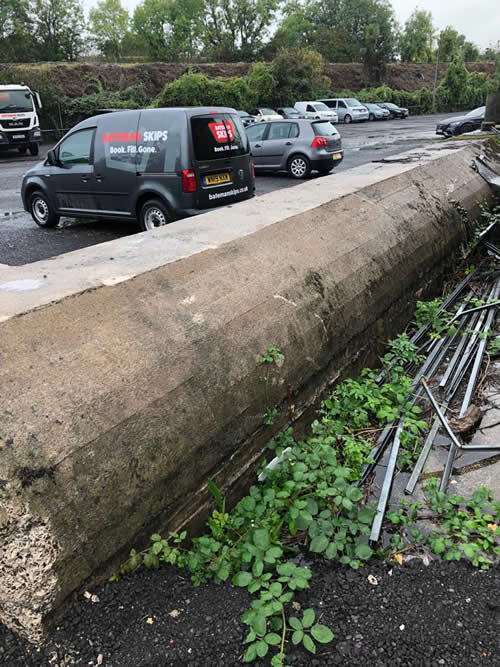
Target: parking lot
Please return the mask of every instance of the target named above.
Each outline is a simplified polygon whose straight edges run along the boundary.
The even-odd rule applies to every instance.
[[[137,227],[129,223],[75,220],[67,218],[62,219],[60,226],[54,229],[42,229],[37,227],[29,215],[22,211],[20,192],[22,175],[40,159],[12,154],[0,154],[0,220],[2,239],[0,246],[0,264],[22,265],[138,232]],[[440,114],[438,115],[411,117],[407,119],[346,125],[339,124],[338,128],[342,136],[345,153],[343,161],[333,173],[359,166],[366,163],[383,159],[437,139],[435,133],[437,121],[455,114]],[[256,183],[257,196],[283,188],[296,186],[302,182],[290,178],[287,174],[258,175]],[[334,187],[334,177],[328,180],[328,187]],[[320,178],[314,174],[310,178]],[[195,217],[192,225],[196,225]]]

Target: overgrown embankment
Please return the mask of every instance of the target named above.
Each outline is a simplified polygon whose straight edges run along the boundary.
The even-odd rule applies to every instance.
[[[362,101],[390,101],[410,107],[413,113],[425,113],[431,111],[435,69],[434,64],[388,64],[382,86],[375,88],[366,69],[359,63],[324,64],[320,55],[305,49],[291,49],[277,56],[272,63],[207,63],[195,65],[175,63],[121,64],[80,63],[0,64],[0,83],[18,83],[22,80],[41,93],[44,103],[41,119],[43,129],[67,128],[101,108],[136,108],[153,104],[161,95],[162,104],[225,104],[239,108],[247,108],[257,105],[291,105],[298,99],[309,99],[323,96],[358,94]],[[454,92],[437,97],[438,110],[453,110],[483,104],[488,78],[495,72],[493,63],[468,63],[461,79],[470,76],[470,86],[461,80],[460,90],[469,90],[463,100]],[[201,79],[195,87],[204,91],[209,98],[208,102],[187,89],[187,82],[182,78],[193,69]],[[441,64],[438,73],[439,90],[443,90],[449,65]]]

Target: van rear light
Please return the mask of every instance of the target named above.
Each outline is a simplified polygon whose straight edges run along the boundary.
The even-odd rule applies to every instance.
[[[311,147],[315,148],[324,147],[328,145],[328,140],[324,137],[315,137],[311,145]]]
[[[252,178],[255,179],[255,165],[254,160],[251,160],[251,164]]]
[[[182,170],[182,189],[183,193],[193,193],[197,191],[197,187],[195,171],[191,170]]]

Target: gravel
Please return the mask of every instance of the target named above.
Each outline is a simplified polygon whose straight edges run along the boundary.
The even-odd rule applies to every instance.
[[[316,657],[287,643],[287,665],[328,665],[384,667],[389,665],[416,666],[450,665],[468,667],[472,665],[500,665],[500,567],[484,571],[475,570],[465,563],[433,562],[427,567],[417,558],[402,565],[375,562],[358,571],[343,569],[317,559],[314,564],[311,590],[300,593],[296,598],[303,608],[313,607],[322,623],[332,628],[337,638],[329,645],[319,645]],[[52,665],[103,665],[126,667],[181,665],[211,667],[233,666],[241,663],[242,643],[247,628],[238,620],[252,598],[245,591],[228,585],[192,587],[188,573],[168,566],[157,571],[142,570],[115,583],[104,583],[77,598],[61,622],[40,647],[32,647],[0,624],[0,664],[9,666]]]

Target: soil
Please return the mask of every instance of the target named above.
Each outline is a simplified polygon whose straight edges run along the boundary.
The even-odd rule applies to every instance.
[[[320,622],[332,628],[337,638],[330,644],[319,645],[316,657],[287,643],[287,665],[340,665],[344,667],[428,666],[449,665],[460,667],[500,665],[500,568],[478,571],[464,562],[454,563],[432,562],[427,566],[417,557],[402,564],[375,562],[357,571],[327,564],[319,558],[312,564],[313,574],[311,590],[299,593],[296,599],[302,608],[313,607]],[[0,664],[10,667],[40,665],[107,665],[116,667],[179,666],[227,667],[240,664],[246,627],[239,620],[251,598],[245,590],[226,585],[207,585],[193,589],[187,573],[169,566],[157,571],[142,570],[115,583],[104,583],[91,591],[95,598],[79,596],[61,623],[39,648],[31,646],[0,625]],[[377,585],[369,582],[368,575],[375,575]],[[267,660],[253,664],[269,665]]]
[[[0,84],[3,80],[2,73],[8,74],[8,80],[12,81],[12,72],[17,72],[16,80],[39,81],[41,76],[55,84],[61,95],[75,97],[96,92],[95,77],[99,78],[105,90],[117,91],[133,85],[142,84],[148,97],[152,99],[160,93],[165,84],[178,78],[191,67],[211,77],[220,76],[241,76],[247,73],[252,64],[246,63],[204,63],[200,64],[170,63],[124,64],[84,63],[56,63],[26,64],[21,65],[7,64],[0,64]],[[382,82],[395,90],[415,91],[423,87],[432,88],[434,83],[435,65],[431,63],[413,63],[409,64],[393,63],[387,66]],[[369,76],[361,63],[326,64],[325,71],[331,82],[332,89],[337,91],[346,90],[357,92],[363,88],[377,85]],[[492,75],[494,71],[494,63],[479,62],[466,64],[469,71],[481,71]],[[438,80],[443,77],[448,64],[440,64]]]

